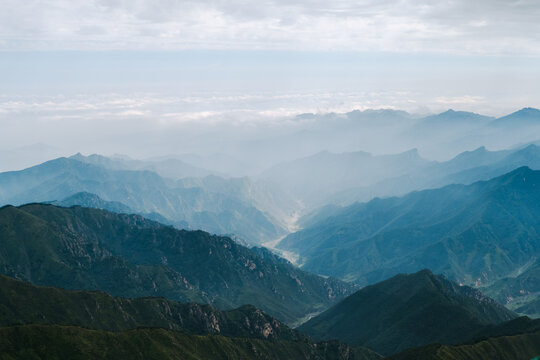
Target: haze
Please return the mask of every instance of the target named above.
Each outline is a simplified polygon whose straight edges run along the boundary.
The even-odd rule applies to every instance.
[[[0,170],[19,169],[57,156],[77,153],[122,154],[137,158],[194,154],[209,156],[216,153],[226,154],[246,166],[222,169],[234,175],[254,174],[276,163],[328,150],[333,152],[360,151],[387,154],[418,148],[423,157],[442,160],[482,145],[495,149],[534,140],[534,133],[508,139],[506,133],[485,133],[475,138],[469,129],[451,129],[458,140],[445,139],[445,145],[416,141],[414,130],[406,131],[418,118],[452,109],[499,117],[526,107],[540,107],[539,26],[537,20],[540,10],[534,1],[483,1],[477,2],[453,1],[435,5],[428,1],[339,2],[301,1],[290,2],[272,1],[254,6],[242,2],[118,1],[93,1],[84,3],[61,1],[24,3],[0,0]],[[320,123],[326,113],[344,113],[369,109],[394,109],[410,112],[410,120],[384,127],[369,125],[351,135],[345,123],[337,121],[333,127]],[[296,117],[305,112],[319,115],[312,118]]]

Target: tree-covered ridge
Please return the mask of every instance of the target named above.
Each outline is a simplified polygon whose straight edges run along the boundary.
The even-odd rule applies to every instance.
[[[298,328],[317,339],[326,339],[337,338],[355,346],[364,346],[386,355],[395,353],[413,347],[437,342],[449,344],[465,341],[475,336],[487,326],[498,324],[516,318],[515,314],[473,288],[458,285],[441,276],[436,276],[427,269],[411,275],[398,275],[385,281],[363,288]]]
[[[40,204],[31,204],[19,207],[7,206],[0,210],[0,273],[39,285],[56,286],[73,289],[103,290],[115,296],[132,297],[161,296],[180,301],[193,301],[212,304],[220,308],[232,308],[247,304],[253,305],[285,322],[292,322],[309,313],[323,310],[336,301],[353,292],[354,286],[338,280],[324,278],[304,272],[288,263],[271,256],[263,257],[226,237],[211,235],[205,232],[180,230],[134,215],[111,213],[103,210],[78,207],[66,208]]]

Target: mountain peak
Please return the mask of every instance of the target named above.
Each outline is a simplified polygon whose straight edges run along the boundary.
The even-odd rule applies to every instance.
[[[515,112],[514,114],[523,114],[532,115],[530,114],[536,115],[540,115],[540,110],[532,107],[525,107]]]
[[[471,151],[473,153],[483,153],[487,152],[487,150],[485,146],[481,146]]]
[[[469,122],[474,123],[480,121],[486,121],[494,119],[488,116],[481,115],[473,112],[460,111],[456,111],[452,109],[448,109],[447,111],[441,113],[428,116],[422,119],[424,124],[429,123],[434,124],[440,122],[444,123],[449,122]]]
[[[517,315],[483,295],[478,290],[465,286],[461,286],[439,275],[434,275],[428,268],[412,274],[401,274],[376,284],[363,288],[328,310],[310,320],[299,328],[316,339],[337,338],[353,345],[367,346],[384,355],[391,354],[407,348],[436,342],[443,343],[466,341],[487,324],[498,324],[515,318]],[[372,329],[385,329],[378,334]]]
[[[540,173],[540,171],[535,171],[530,168],[531,167],[525,166],[521,166],[510,172],[506,174],[501,176],[501,178],[510,178],[518,176],[528,176],[532,175],[536,173]]]
[[[491,124],[497,126],[506,125],[511,126],[524,125],[540,125],[540,110],[535,108],[530,107],[526,107],[517,111],[505,116],[495,119]]]

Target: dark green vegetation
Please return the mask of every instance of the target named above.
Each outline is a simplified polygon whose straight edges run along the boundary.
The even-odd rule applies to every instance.
[[[499,280],[482,290],[487,294],[517,312],[531,316],[540,318],[540,261],[537,260],[523,269],[519,273],[514,276]]]
[[[320,343],[315,343],[308,341],[289,341],[285,340],[273,341],[248,338],[231,338],[214,335],[200,336],[160,329],[138,329],[117,333],[84,329],[77,327],[26,325],[0,328],[0,359],[40,359],[44,360],[61,359],[81,360],[86,359],[106,359],[117,360],[121,359],[162,360],[172,359],[201,360],[272,360],[297,360],[369,360],[380,359],[379,355],[364,349],[352,348],[336,341]]]
[[[466,286],[462,287],[440,276],[436,276],[427,270],[410,275],[399,275],[375,285],[365,287],[298,328],[318,340],[337,338],[352,345],[368,347],[382,354],[393,354],[408,348],[437,342],[449,344],[468,340],[476,335],[488,325],[501,323],[513,319],[516,315],[474,289]]]
[[[72,289],[102,290],[116,296],[130,297],[161,296],[180,301],[193,301],[213,304],[220,308],[232,308],[247,304],[251,304],[289,324],[309,313],[323,310],[353,291],[354,286],[334,279],[326,279],[302,271],[273,255],[261,256],[226,237],[211,235],[205,232],[179,230],[135,215],[117,214],[101,210],[77,207],[63,208],[40,204],[30,204],[19,207],[7,206],[0,209],[0,273],[39,285],[56,286]]]
[[[18,205],[31,202],[41,202],[60,201],[82,192],[93,194],[108,202],[120,203],[137,213],[156,213],[178,227],[185,227],[187,223],[192,229],[202,229],[220,234],[235,234],[247,242],[256,243],[282,236],[286,232],[277,218],[278,214],[272,214],[273,206],[263,207],[265,198],[280,197],[273,190],[260,185],[252,184],[248,179],[223,179],[212,176],[195,184],[192,180],[166,179],[153,172],[146,170],[129,170],[110,159],[97,156],[88,158],[77,156],[73,158],[59,158],[24,170],[4,173],[0,173],[0,204]],[[80,199],[79,205],[85,205],[86,199]]]
[[[415,192],[400,198],[375,199],[367,203],[356,204],[340,210],[333,209],[330,217],[315,222],[303,230],[289,236],[280,243],[279,247],[299,253],[305,270],[357,281],[363,284],[374,283],[399,273],[408,273],[428,268],[465,284],[485,284],[511,275],[540,255],[540,194],[540,172],[523,167],[499,177],[470,185],[452,185],[438,189]]]
[[[249,304],[235,310],[221,311],[211,306],[194,303],[181,303],[162,298],[115,298],[103,292],[66,290],[52,287],[38,287],[0,275],[0,326],[34,324],[55,325],[73,325],[91,329],[114,331],[128,330],[140,327],[157,327],[167,329],[180,330],[194,334],[216,334],[235,337],[252,337],[266,339],[299,340],[305,337]]]
[[[367,349],[353,348],[337,341],[314,343],[305,336],[250,305],[233,310],[221,311],[211,306],[192,303],[180,303],[162,298],[115,298],[105,293],[96,291],[77,291],[48,287],[38,287],[0,275],[0,327],[0,352],[0,358],[78,359],[95,358],[128,359],[169,359],[260,359],[380,359],[379,355]]]
[[[487,339],[473,344],[459,345],[452,345],[454,346],[436,344],[414,349],[408,350],[396,355],[386,358],[389,360],[491,360],[495,359],[502,360],[534,360],[540,355],[540,332],[536,332],[510,336],[506,336]]]

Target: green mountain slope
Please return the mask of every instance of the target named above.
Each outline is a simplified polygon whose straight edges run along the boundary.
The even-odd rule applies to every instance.
[[[180,330],[194,334],[217,334],[236,337],[252,337],[265,339],[300,340],[306,337],[252,306],[248,305],[233,310],[221,311],[212,306],[193,303],[181,303],[162,298],[136,298],[132,299],[113,297],[104,292],[92,291],[76,291],[50,287],[39,287],[4,276],[0,274],[0,326],[32,324],[59,325],[72,325],[92,329],[112,331],[130,330],[139,327],[158,327],[166,329]]]
[[[338,342],[315,343],[308,341],[272,341],[248,338],[231,338],[220,336],[200,336],[160,329],[139,329],[118,333],[91,330],[75,327],[28,325],[0,328],[0,355],[2,359],[38,359],[42,360],[63,359],[79,360],[94,359],[127,360],[165,360],[169,359],[212,360],[280,360],[284,359],[295,360],[369,360],[382,359],[376,354],[364,349],[353,348]]]
[[[116,296],[131,297],[162,296],[175,300],[209,303],[222,308],[233,308],[249,303],[286,322],[293,322],[309,313],[321,311],[353,291],[354,286],[334,279],[326,279],[303,271],[280,259],[270,256],[260,256],[253,251],[236,243],[229,238],[216,236],[200,231],[180,230],[151,221],[136,215],[116,214],[101,210],[78,207],[64,208],[41,204],[31,204],[19,207],[7,206],[0,209],[0,273],[40,285],[79,289],[102,290]]]
[[[536,261],[529,266],[516,276],[505,278],[497,281],[491,285],[483,289],[484,292],[513,310],[519,313],[525,314],[534,317],[540,317],[540,261]]]
[[[487,339],[474,344],[458,345],[440,345],[436,344],[414,349],[408,350],[396,355],[386,358],[389,360],[491,360],[495,359],[502,360],[536,360],[540,355],[540,332],[508,336]]]
[[[298,328],[317,339],[328,339],[337,338],[350,344],[368,347],[382,354],[392,354],[408,348],[436,342],[453,343],[468,340],[489,324],[498,324],[516,317],[516,315],[474,289],[465,286],[461,287],[443,277],[434,275],[427,269],[411,275],[398,275],[388,280],[362,289],[326,311],[312,319]]]
[[[401,272],[414,272],[426,267],[465,284],[484,284],[508,276],[540,255],[540,171],[534,171],[527,168],[520,168],[512,172],[494,179],[469,185],[453,185],[438,189],[415,192],[400,198],[375,199],[367,203],[356,204],[338,211],[332,209],[331,216],[287,237],[279,244],[280,248],[300,254],[304,269],[322,274],[355,280],[364,284],[373,283]]]

